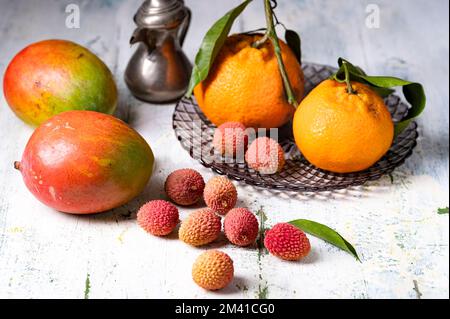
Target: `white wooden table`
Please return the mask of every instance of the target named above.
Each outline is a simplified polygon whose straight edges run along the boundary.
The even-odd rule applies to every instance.
[[[267,225],[303,217],[324,223],[336,229],[354,245],[362,258],[361,264],[349,255],[315,238],[311,238],[313,249],[309,257],[298,263],[284,262],[251,248],[244,249],[233,247],[224,240],[202,249],[191,248],[172,237],[168,239],[153,238],[138,227],[135,220],[135,211],[144,201],[164,197],[163,184],[166,176],[174,169],[186,167],[197,169],[208,179],[214,174],[191,159],[176,140],[170,123],[174,105],[152,105],[136,101],[127,91],[122,78],[127,61],[133,50],[127,43],[133,29],[132,16],[140,4],[140,0],[71,0],[81,8],[81,29],[69,29],[65,27],[67,1],[0,0],[0,71],[2,75],[11,58],[23,47],[33,42],[49,38],[70,39],[88,47],[105,61],[116,76],[121,96],[120,116],[144,136],[157,156],[156,171],[143,195],[127,205],[108,213],[92,216],[73,216],[56,212],[37,201],[26,189],[18,172],[13,169],[13,161],[19,159],[32,130],[14,116],[1,94],[0,105],[0,298],[260,298],[449,298],[449,216],[437,214],[437,208],[449,206],[449,93],[448,1],[405,0],[343,1],[327,0],[279,1],[278,16],[287,25],[302,33],[304,61],[335,65],[339,56],[345,57],[374,74],[390,74],[423,82],[428,96],[428,109],[420,120],[421,138],[413,156],[393,174],[393,183],[388,176],[353,190],[311,196],[286,194],[277,196],[242,184],[238,184],[239,204],[255,211],[262,209],[268,217]],[[212,293],[202,290],[193,283],[190,276],[192,262],[203,250],[211,247],[224,249],[235,261],[236,276],[232,284],[223,291]],[[194,15],[191,29],[186,40],[185,51],[192,60],[207,27],[239,1],[186,0]],[[255,29],[264,25],[262,1],[256,0],[236,24],[235,31]],[[380,5],[380,29],[370,29],[365,26],[366,6],[371,2]],[[181,209],[182,218],[189,214],[190,209]]]

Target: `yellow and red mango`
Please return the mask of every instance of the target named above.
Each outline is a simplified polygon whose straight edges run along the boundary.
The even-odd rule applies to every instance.
[[[72,110],[88,110],[112,114],[116,108],[118,96],[116,84],[110,71],[101,60],[87,49],[75,43],[63,40],[47,40],[32,44],[17,54],[10,63],[4,76],[4,92],[6,100],[11,108],[17,116],[30,125],[37,126],[53,116],[62,112]]]
[[[37,128],[31,137],[25,149],[21,162],[16,162],[15,167],[21,171],[25,183],[27,187],[35,197],[48,206],[65,213],[85,214],[101,212],[123,205],[141,193],[147,184],[152,174],[154,158],[151,148],[139,134],[120,120],[112,116],[92,111],[68,111],[55,116]]]

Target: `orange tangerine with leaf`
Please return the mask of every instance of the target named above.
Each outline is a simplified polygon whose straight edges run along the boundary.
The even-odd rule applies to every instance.
[[[390,114],[382,98],[368,86],[359,82],[351,82],[351,93],[348,89],[348,85],[329,79],[318,85],[300,104],[295,114],[293,124],[293,131],[296,143],[302,153],[309,162],[322,169],[334,172],[345,173],[360,171],[368,168],[377,162],[389,149],[393,141],[394,133],[394,125]]]
[[[241,122],[245,127],[260,128],[274,128],[279,127],[291,120],[295,109],[287,100],[283,82],[274,48],[270,41],[266,41],[257,47],[253,45],[261,39],[262,35],[235,34],[227,38],[211,69],[207,78],[195,87],[194,94],[201,109],[211,122],[218,126],[226,122]],[[304,88],[304,78],[300,63],[295,55],[286,43],[280,40],[281,55],[294,95],[299,102],[303,96]]]

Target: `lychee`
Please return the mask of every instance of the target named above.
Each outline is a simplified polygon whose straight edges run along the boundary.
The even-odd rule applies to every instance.
[[[278,142],[273,139],[266,137],[259,137],[252,142],[249,147],[245,155],[245,159],[249,167],[253,169],[261,174],[274,174],[279,172],[284,168],[285,162],[284,152],[282,148]]]
[[[311,248],[309,240],[303,231],[292,225],[287,223],[279,223],[265,233],[264,245],[270,253],[284,260],[296,261],[308,255]]]
[[[156,236],[165,236],[169,234],[174,230],[177,225],[179,221],[179,214],[178,210],[174,205],[169,202],[162,200],[155,200],[147,203],[141,207],[137,214],[137,221],[140,226],[146,231]]]
[[[248,141],[248,136],[246,132],[246,127],[242,123],[236,122],[226,122],[218,127],[215,131],[213,141],[213,147],[217,150],[219,154],[231,157],[235,156],[239,157],[239,155],[243,156],[247,147]]]
[[[224,288],[232,281],[234,274],[234,268],[232,259],[226,254],[217,250],[210,250],[203,253],[198,257],[193,265],[192,272],[192,276],[195,283],[201,287],[208,290],[218,290]]]
[[[234,208],[228,212],[224,220],[224,231],[226,236],[230,242],[238,246],[247,246],[255,242],[258,235],[259,224],[254,214],[245,208]]]
[[[216,215],[213,211],[207,208],[205,208],[194,212],[189,215],[182,223],[179,230],[179,238],[184,242],[193,246],[198,246],[205,245],[212,242],[217,239],[221,231],[221,221],[220,217]]]
[[[237,192],[236,188],[232,182],[227,178],[223,176],[219,176],[213,178],[207,182],[204,191],[204,199],[208,207],[217,213],[224,215],[236,205],[237,199]]]
[[[165,190],[168,196],[171,200],[177,204],[181,205],[186,206],[192,205],[196,203],[201,199],[205,185],[203,178],[198,172],[192,169],[180,169],[171,173],[167,178],[165,184]]]

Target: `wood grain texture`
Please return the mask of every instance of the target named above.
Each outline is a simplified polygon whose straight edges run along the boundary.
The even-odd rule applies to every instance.
[[[366,7],[372,1],[290,0],[279,1],[277,15],[288,27],[300,31],[303,39],[303,56],[306,61],[335,65],[339,56],[347,58],[373,74],[390,74],[422,82],[428,95],[428,108],[420,120],[421,138],[413,156],[393,174],[393,181],[388,177],[361,187],[345,191],[313,195],[276,194],[238,184],[239,206],[246,206],[255,212],[261,208],[268,217],[267,225],[299,218],[313,219],[336,229],[355,246],[362,260],[359,264],[352,257],[317,239],[311,238],[312,254],[300,263],[283,262],[254,248],[235,248],[223,240],[201,249],[190,248],[172,236],[168,239],[155,238],[144,233],[135,222],[135,210],[149,199],[164,198],[163,185],[166,176],[175,168],[190,167],[199,170],[207,180],[214,174],[192,160],[177,142],[171,127],[172,105],[153,105],[140,102],[131,97],[123,82],[123,73],[133,49],[127,44],[133,28],[132,16],[140,4],[139,0],[72,0],[81,7],[81,29],[65,28],[65,2],[55,0],[35,1],[18,0],[14,1],[0,0],[0,72],[1,76],[14,54],[29,43],[48,38],[70,39],[88,47],[102,58],[115,74],[121,96],[118,114],[143,135],[152,147],[157,159],[156,170],[149,185],[141,196],[125,206],[104,214],[92,216],[74,216],[58,213],[42,205],[29,194],[12,164],[21,154],[32,130],[16,118],[8,107],[2,93],[0,100],[0,298],[260,298],[449,298],[449,216],[437,214],[437,208],[449,206],[449,93],[448,1],[442,0],[431,1],[421,0],[379,0],[381,23],[379,30],[365,27]],[[235,260],[236,278],[228,288],[216,293],[209,293],[197,287],[190,278],[191,265],[200,252],[213,247],[222,249]],[[226,11],[241,1],[186,0],[187,5],[193,10],[193,22],[185,44],[185,52],[192,60],[207,28]],[[236,24],[234,31],[256,29],[263,26],[262,1],[255,1]],[[181,218],[185,217],[193,209],[181,209]]]

